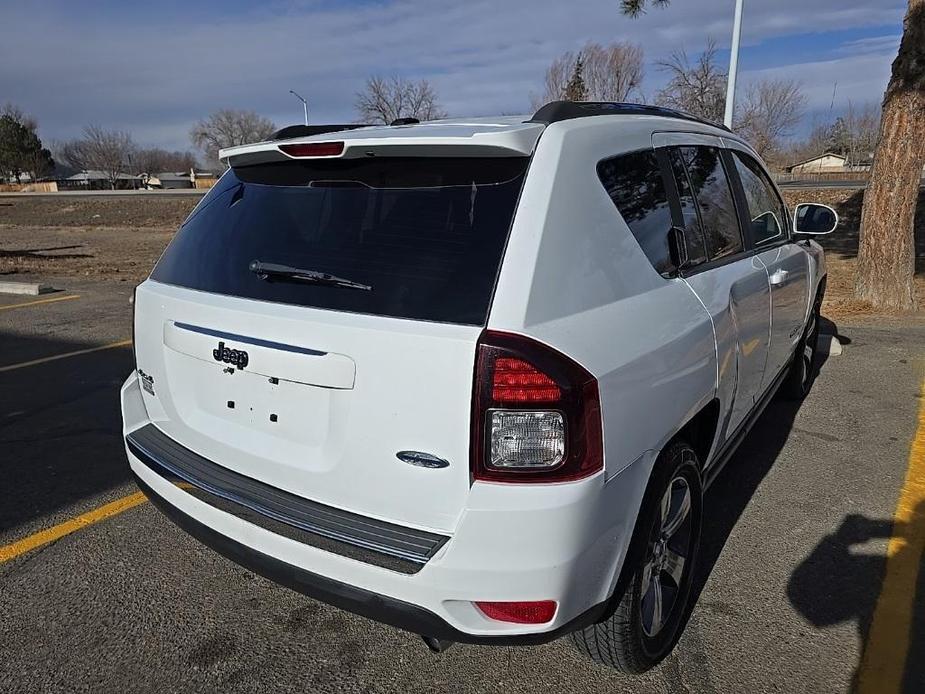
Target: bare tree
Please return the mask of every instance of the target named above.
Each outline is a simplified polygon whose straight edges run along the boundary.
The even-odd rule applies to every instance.
[[[130,134],[122,131],[107,130],[97,125],[88,125],[83,130],[83,137],[58,146],[58,153],[65,163],[80,170],[96,170],[102,172],[110,183],[111,188],[115,189],[119,177],[131,168],[131,158],[137,149]]]
[[[439,104],[435,89],[427,80],[411,81],[398,76],[387,77],[374,76],[367,79],[364,91],[356,93],[355,105],[360,122],[388,124],[399,118],[415,118],[422,121],[445,118],[446,114]]]
[[[690,60],[686,52],[682,50],[672,53],[668,59],[657,63],[659,69],[669,74],[670,78],[668,84],[658,93],[656,100],[658,104],[680,110],[713,122],[722,122],[724,114],[727,73],[718,66],[716,59],[717,50],[715,42],[711,37],[708,41],[706,48],[694,62]]]
[[[196,157],[192,152],[170,151],[159,148],[146,148],[138,151],[133,158],[133,173],[188,172],[196,167]]]
[[[642,98],[639,91],[644,75],[644,64],[643,49],[638,45],[627,42],[617,42],[605,45],[589,41],[578,54],[567,52],[553,60],[546,72],[543,95],[532,98],[534,109],[546,103],[567,98],[568,84],[575,71],[578,58],[582,59],[582,77],[585,84],[585,98],[594,101],[626,101],[631,97]]]
[[[277,129],[273,122],[252,111],[229,109],[222,109],[213,113],[206,118],[197,122],[190,131],[190,137],[192,144],[203,152],[211,166],[218,166],[218,153],[219,149],[267,140]]]
[[[868,165],[877,142],[880,114],[879,109],[872,104],[859,107],[849,101],[847,111],[833,121],[822,121],[817,118],[813,119],[809,133],[803,138],[793,142],[780,154],[787,162],[803,161],[826,152],[833,152],[846,156],[849,166]]]
[[[904,31],[897,58],[893,61],[891,78],[883,99],[879,141],[875,151],[870,183],[865,192],[861,219],[856,296],[879,308],[909,310],[917,307],[913,283],[915,268],[914,221],[925,155],[925,10],[925,0],[910,0],[904,23]]]
[[[831,124],[814,119],[806,136],[797,140],[791,140],[787,146],[781,151],[778,158],[784,164],[790,164],[804,161],[831,150]]]
[[[86,170],[88,167],[84,159],[83,151],[80,140],[58,141],[52,141],[52,152],[56,162],[75,172]]]
[[[869,162],[875,150],[879,133],[880,117],[880,110],[869,104],[864,107],[855,107],[853,103],[849,102],[847,110],[843,116],[839,117],[833,125],[831,131],[831,142],[830,149],[846,156],[849,164],[855,165]]]
[[[770,79],[756,82],[748,86],[744,98],[738,108],[734,129],[745,137],[763,158],[779,152],[785,139],[790,136],[802,118],[805,110],[806,98],[797,82],[790,80],[778,80]]]

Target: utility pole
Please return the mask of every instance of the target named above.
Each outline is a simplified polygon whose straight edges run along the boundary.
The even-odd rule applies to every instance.
[[[289,92],[295,96],[301,101],[303,105],[304,119],[304,125],[308,126],[309,122],[308,119],[307,102],[304,98],[294,91],[290,89]]]
[[[740,45],[742,19],[744,0],[736,0],[732,43],[731,50],[729,72],[727,82],[727,92],[726,97],[724,123],[727,127],[731,128],[733,123],[734,109],[735,105],[735,95],[738,61],[738,57]]]

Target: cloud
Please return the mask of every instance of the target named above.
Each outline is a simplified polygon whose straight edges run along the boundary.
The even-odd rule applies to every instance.
[[[650,62],[680,47],[697,52],[712,34],[723,47],[731,30],[730,0],[678,0],[667,9],[654,8],[637,21],[619,15],[617,0],[584,0],[570,3],[530,0],[471,0],[465,3],[443,0],[265,2],[257,5],[228,2],[172,3],[166,0],[160,3],[9,4],[0,27],[0,79],[6,97],[38,117],[45,139],[72,137],[88,122],[130,130],[140,142],[176,148],[188,148],[188,130],[194,121],[219,107],[253,108],[282,124],[301,120],[301,105],[287,92],[292,87],[306,96],[315,122],[353,120],[353,97],[367,75],[399,73],[432,80],[450,114],[468,115],[527,111],[530,93],[540,90],[544,69],[553,57],[588,41],[632,40],[641,43]],[[744,44],[755,45],[784,36],[823,30],[828,32],[871,27],[899,27],[903,2],[845,0],[779,0],[773,3],[749,3],[745,9]],[[857,56],[846,55],[817,68],[820,76],[857,68]],[[880,36],[853,50],[876,57]],[[867,66],[880,80],[882,69],[872,60]]]
[[[883,53],[896,54],[898,49],[901,38],[901,34],[892,34],[888,35],[867,37],[843,43],[838,49],[838,52],[845,54],[876,53]]]
[[[811,113],[826,111],[832,106],[833,90],[835,91],[835,110],[840,112],[850,102],[856,105],[879,102],[889,81],[891,62],[896,53],[895,46],[891,50],[879,53],[869,52],[836,59],[801,63],[761,70],[755,70],[742,74],[746,83],[764,78],[783,79],[796,79],[800,84],[807,99],[807,111]]]

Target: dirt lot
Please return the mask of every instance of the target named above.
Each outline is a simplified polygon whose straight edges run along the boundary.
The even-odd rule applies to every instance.
[[[177,228],[200,198],[195,196],[140,195],[114,197],[64,197],[0,198],[0,276],[24,273],[49,277],[87,277],[137,283],[144,279]],[[819,202],[834,205],[842,219],[836,233],[821,240],[828,253],[829,279],[825,311],[834,318],[866,314],[867,308],[852,299],[863,191],[825,188],[788,190],[783,193],[791,206],[798,202]],[[925,307],[925,195],[923,191],[916,222],[918,269],[916,280],[920,305]]]
[[[0,198],[0,276],[24,273],[54,277],[84,276],[138,283],[144,279],[177,228],[201,197],[197,196],[153,196],[140,195],[113,197],[66,197]]]

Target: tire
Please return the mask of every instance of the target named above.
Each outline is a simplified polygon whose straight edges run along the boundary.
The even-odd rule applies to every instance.
[[[817,374],[818,358],[818,343],[820,327],[820,311],[822,299],[821,293],[817,298],[810,313],[808,321],[794,354],[786,377],[781,386],[781,394],[785,399],[793,401],[800,401],[806,397],[810,390]]]
[[[670,653],[678,639],[682,622],[686,617],[696,556],[699,549],[703,503],[700,467],[695,451],[686,443],[678,440],[667,447],[659,456],[638,517],[631,546],[640,548],[630,553],[635,565],[624,566],[624,571],[633,571],[621,595],[615,595],[616,607],[607,619],[570,634],[570,638],[578,650],[595,662],[626,673],[641,673],[655,666]],[[654,610],[656,592],[662,607],[660,626]],[[667,503],[667,520],[662,507]],[[679,571],[677,558],[683,555]]]

